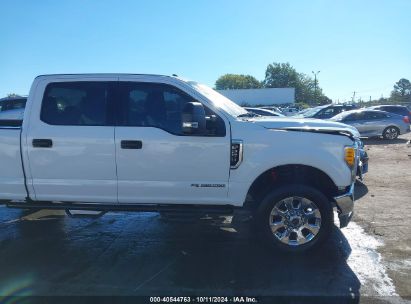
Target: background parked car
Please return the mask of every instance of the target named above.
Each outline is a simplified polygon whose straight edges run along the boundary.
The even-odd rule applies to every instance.
[[[283,110],[282,108],[282,113],[286,116],[291,116],[295,115],[300,111],[296,108],[284,108]]]
[[[378,106],[373,106],[368,108],[370,109],[379,110],[396,114],[404,116],[408,116],[408,117],[411,122],[411,112],[406,106],[396,105],[380,105]]]
[[[25,106],[26,106],[27,98],[23,97],[8,97],[0,99],[0,120],[20,120],[23,118]]]
[[[259,108],[244,107],[247,111],[258,115],[265,116],[269,116],[273,117],[274,116],[281,117],[285,117],[284,115],[277,112],[272,111],[267,109]]]
[[[279,107],[273,106],[262,106],[264,107],[260,107],[260,109],[264,109],[272,111],[278,113],[283,114],[282,111]]]
[[[334,104],[330,104],[328,105],[320,106],[313,108],[301,113],[301,112],[294,117],[307,118],[328,119],[333,117],[337,115],[342,112],[357,109],[357,105],[348,104],[344,105]]]
[[[27,101],[27,98],[23,97],[8,97],[0,99],[0,112],[11,110],[20,109],[24,109]]]
[[[386,139],[396,139],[401,134],[410,132],[410,126],[408,117],[386,112],[366,109],[346,111],[330,119],[332,120],[356,127],[362,137],[382,136]]]
[[[307,112],[311,110],[313,108],[308,108],[304,109],[298,112],[299,113],[295,114],[299,116],[302,115]]]

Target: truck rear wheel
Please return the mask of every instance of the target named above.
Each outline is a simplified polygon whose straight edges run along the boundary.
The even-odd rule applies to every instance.
[[[256,212],[255,220],[258,232],[265,244],[274,249],[278,249],[289,252],[304,252],[308,250],[318,248],[327,238],[332,230],[333,224],[333,212],[332,205],[322,193],[311,187],[304,185],[288,185],[274,190],[266,195]]]

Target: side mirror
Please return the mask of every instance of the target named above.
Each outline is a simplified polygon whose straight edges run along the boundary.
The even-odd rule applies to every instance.
[[[182,129],[184,134],[206,134],[206,119],[205,110],[202,104],[198,102],[188,102],[184,107],[182,113]]]

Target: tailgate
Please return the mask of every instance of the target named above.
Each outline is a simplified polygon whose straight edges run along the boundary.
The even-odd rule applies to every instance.
[[[23,171],[20,150],[20,141],[21,127],[0,127],[0,200],[18,200],[25,199],[26,197],[25,183]]]

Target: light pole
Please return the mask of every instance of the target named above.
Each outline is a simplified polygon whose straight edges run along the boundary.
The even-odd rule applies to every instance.
[[[315,78],[314,82],[315,90],[315,100],[318,104],[317,89],[317,75],[321,72],[319,71],[316,72],[312,71],[313,74]]]

